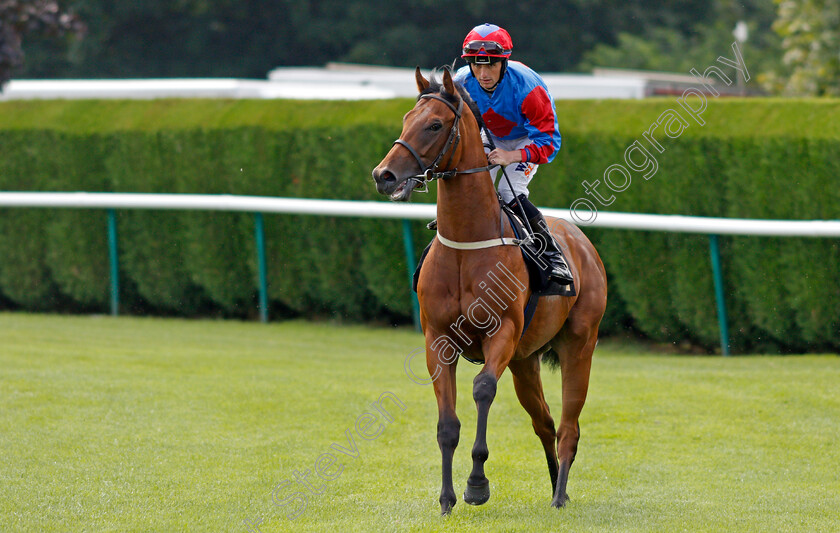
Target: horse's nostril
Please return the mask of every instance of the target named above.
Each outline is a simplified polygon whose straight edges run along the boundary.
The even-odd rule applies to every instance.
[[[380,179],[386,182],[392,182],[396,181],[396,177],[393,173],[388,170],[383,170],[379,175]]]

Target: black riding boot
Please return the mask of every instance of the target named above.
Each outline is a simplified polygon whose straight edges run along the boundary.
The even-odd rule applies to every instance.
[[[541,238],[538,239],[545,243],[545,248],[540,255],[547,259],[550,269],[549,278],[561,285],[569,285],[573,283],[573,276],[561,251],[552,235],[546,222],[542,214],[530,201],[523,193],[518,197],[532,230]],[[516,198],[508,204],[512,209],[517,210]]]
[[[537,235],[541,236],[546,245],[541,255],[547,259],[550,266],[549,278],[561,285],[569,285],[573,283],[573,276],[563,255],[556,241],[553,237],[542,214],[540,212],[538,215],[529,219],[529,223],[532,229]]]

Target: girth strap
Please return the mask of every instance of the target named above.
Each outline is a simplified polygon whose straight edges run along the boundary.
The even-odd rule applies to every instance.
[[[448,239],[437,233],[437,239],[444,245],[450,248],[462,250],[474,250],[506,245],[518,245],[520,241],[512,238],[504,237],[480,241],[465,242],[453,241]]]

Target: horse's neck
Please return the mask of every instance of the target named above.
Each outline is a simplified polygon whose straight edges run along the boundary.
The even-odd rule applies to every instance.
[[[438,182],[437,216],[438,231],[446,238],[461,242],[468,242],[486,240],[499,237],[500,229],[500,212],[497,194],[487,171],[469,174],[459,174],[451,178]],[[477,148],[473,147],[468,148],[465,143],[464,152],[458,167],[463,170],[487,166],[487,161],[480,141]]]

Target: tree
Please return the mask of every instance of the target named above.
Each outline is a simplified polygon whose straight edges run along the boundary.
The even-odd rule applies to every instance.
[[[722,54],[728,56],[729,46],[735,38],[732,31],[738,21],[745,21],[749,29],[748,41],[740,44],[744,58],[751,72],[761,73],[776,68],[779,63],[780,49],[779,38],[771,28],[776,15],[772,4],[762,0],[745,0],[734,2],[727,0],[717,0],[709,3],[710,15],[707,21],[698,20],[687,32],[676,25],[662,25],[650,27],[641,34],[619,33],[617,43],[613,45],[606,41],[599,43],[585,53],[577,68],[582,71],[589,71],[597,67],[607,67],[688,73],[691,68],[700,69]]]
[[[583,53],[602,41],[615,45],[619,33],[641,34],[651,27],[666,26],[684,33],[709,15],[708,0],[534,0],[530,2],[511,2],[507,0],[469,0],[461,3],[444,0],[273,0],[63,0],[71,3],[90,28],[85,40],[71,44],[33,37],[27,40],[27,61],[20,74],[33,78],[184,77],[263,77],[276,66],[319,66],[329,62],[350,62],[409,67],[447,65],[459,56],[461,40],[473,26],[491,21],[508,29],[514,40],[514,57],[541,72],[573,70]]]
[[[783,62],[788,71],[775,80],[780,89],[786,94],[794,96],[840,96],[840,4],[835,0],[776,0],[778,7],[778,17],[773,26],[774,30],[782,37]]]
[[[22,64],[24,56],[22,48],[22,40],[24,35],[33,34],[44,34],[52,36],[57,36],[69,33],[81,36],[85,30],[85,26],[77,16],[67,11],[62,10],[56,1],[50,0],[0,0],[0,89],[11,77],[13,69]]]

